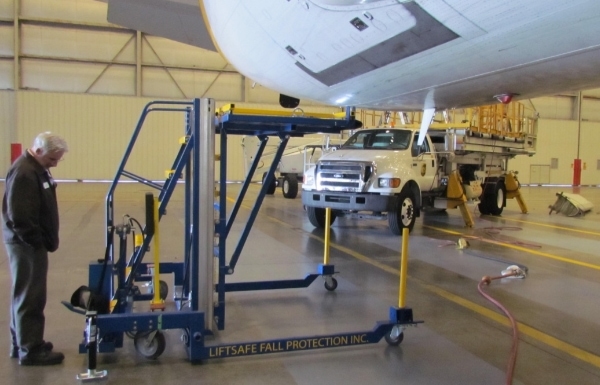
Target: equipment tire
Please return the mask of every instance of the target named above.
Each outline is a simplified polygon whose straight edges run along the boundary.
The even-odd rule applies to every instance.
[[[134,339],[134,344],[136,351],[146,358],[151,359],[155,359],[159,357],[164,351],[166,346],[166,342],[164,334],[157,330],[155,331],[139,331],[135,334]]]
[[[325,219],[326,213],[324,208],[319,208],[308,206],[306,208],[309,221],[314,226],[318,228],[325,228]],[[331,210],[330,223],[331,226],[335,222],[336,216],[335,211]]]
[[[483,202],[479,204],[479,208],[482,214],[488,214],[497,216],[501,215],[506,204],[506,190],[505,186],[504,181],[500,180],[492,186],[488,187],[489,190],[487,195],[485,189],[484,191]]]
[[[267,195],[272,195],[275,193],[276,187],[276,182],[275,177],[274,177],[267,189],[266,192]],[[262,182],[264,185],[267,174],[267,172],[264,172],[262,178]]]
[[[490,214],[489,209],[487,205],[487,201],[485,197],[486,196],[482,196],[480,203],[478,204],[478,208],[481,214],[484,215],[488,215]]]
[[[403,341],[404,337],[403,330],[396,326],[394,326],[390,331],[389,333],[386,333],[384,337],[387,343],[391,346],[397,346]]]
[[[296,174],[287,174],[283,176],[282,188],[283,196],[288,199],[296,199],[298,192],[298,180]]]
[[[328,279],[325,280],[324,287],[329,291],[335,291],[336,287],[337,289],[338,284],[337,280],[335,278],[331,277],[328,281]]]
[[[169,290],[168,285],[165,281],[161,280],[159,280],[159,294],[160,298],[164,301],[167,298]]]
[[[416,219],[416,215],[415,198],[410,190],[406,189],[401,192],[398,198],[396,208],[393,210],[388,212],[388,225],[393,234],[401,236],[403,228],[407,228],[412,232]]]

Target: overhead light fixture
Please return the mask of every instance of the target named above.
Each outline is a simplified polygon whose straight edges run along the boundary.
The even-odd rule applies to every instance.
[[[352,95],[345,95],[335,101],[335,104],[342,104],[349,100],[351,96]]]

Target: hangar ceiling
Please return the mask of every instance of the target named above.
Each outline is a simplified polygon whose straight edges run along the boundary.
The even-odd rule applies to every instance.
[[[0,0],[0,89],[27,90],[175,98],[211,97],[215,99],[264,103],[277,101],[277,94],[265,88],[255,85],[232,68],[218,53],[117,26],[106,21],[107,3],[92,0]]]

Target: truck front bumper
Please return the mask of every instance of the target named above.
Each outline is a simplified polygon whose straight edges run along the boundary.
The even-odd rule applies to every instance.
[[[371,194],[362,194],[338,192],[326,191],[312,191],[302,190],[302,201],[303,205],[311,207],[324,208],[328,207],[334,210],[351,211],[363,211],[386,212],[392,210],[396,202],[396,196],[390,196]]]

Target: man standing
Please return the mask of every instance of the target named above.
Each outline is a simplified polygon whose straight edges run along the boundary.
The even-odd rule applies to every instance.
[[[68,149],[65,140],[49,131],[38,135],[34,141],[32,148],[18,158],[10,168],[7,175],[2,206],[2,228],[13,282],[11,296],[11,325],[12,345],[10,356],[19,359],[20,365],[49,365],[60,364],[65,356],[61,353],[52,351],[53,343],[44,341],[45,318],[44,314],[47,292],[48,253],[57,250],[59,243],[59,220],[56,193],[56,184],[51,175],[49,169],[56,166]]]

